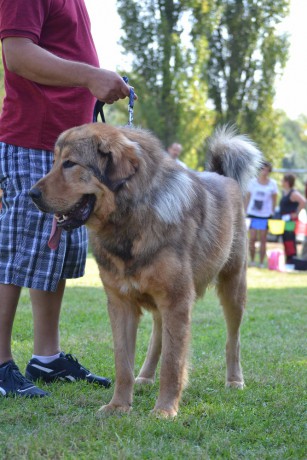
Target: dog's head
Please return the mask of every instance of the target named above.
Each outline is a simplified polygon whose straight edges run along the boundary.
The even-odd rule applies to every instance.
[[[36,206],[43,212],[54,214],[57,222],[56,227],[68,230],[79,227],[87,222],[92,214],[101,206],[106,207],[102,212],[110,212],[115,205],[114,195],[132,179],[139,167],[138,144],[128,139],[120,129],[108,126],[101,123],[94,123],[70,129],[62,133],[56,141],[54,163],[50,172],[36,183],[31,189],[29,193]]]

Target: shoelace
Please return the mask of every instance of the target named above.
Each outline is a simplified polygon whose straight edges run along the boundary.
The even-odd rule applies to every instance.
[[[32,382],[28,380],[25,376],[22,375],[17,366],[15,363],[9,363],[5,372],[4,377],[8,376],[7,375],[7,374],[11,374],[12,378],[13,381],[18,384],[22,384],[22,387],[28,386],[32,386],[33,384]]]
[[[87,369],[79,363],[78,359],[73,355],[71,354],[64,354],[65,358],[74,363],[78,368],[83,370],[87,372],[89,372],[89,370]]]

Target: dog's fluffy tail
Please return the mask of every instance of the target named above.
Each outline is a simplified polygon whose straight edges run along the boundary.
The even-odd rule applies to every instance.
[[[256,176],[263,160],[262,154],[253,141],[249,139],[247,135],[238,135],[236,129],[232,126],[227,125],[217,129],[209,141],[207,156],[206,170],[214,172],[234,179],[238,182],[243,193],[246,191],[249,180]]]

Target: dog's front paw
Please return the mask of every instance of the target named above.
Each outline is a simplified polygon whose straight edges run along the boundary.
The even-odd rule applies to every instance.
[[[104,405],[98,410],[98,414],[110,415],[116,413],[127,413],[131,412],[132,408],[132,406],[128,405],[122,405],[110,403],[106,405]]]
[[[156,405],[152,411],[150,412],[154,415],[159,418],[172,418],[176,417],[178,410],[173,407],[164,407]]]
[[[138,376],[135,381],[135,384],[138,385],[153,385],[154,383],[154,378],[149,378]]]
[[[244,385],[244,381],[227,381],[226,384],[226,388],[233,388],[240,389],[244,389],[245,383]]]

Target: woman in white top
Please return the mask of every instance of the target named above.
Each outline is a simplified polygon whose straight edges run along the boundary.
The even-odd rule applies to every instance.
[[[268,220],[274,213],[277,200],[278,189],[276,181],[270,178],[269,176],[272,170],[272,166],[271,163],[265,161],[262,165],[258,178],[252,180],[249,185],[246,197],[246,205],[247,217],[251,218],[249,241],[249,245],[251,265],[255,265],[256,246],[256,242],[259,236],[260,244],[260,267],[264,267],[264,260],[266,253],[266,246],[268,226]]]

